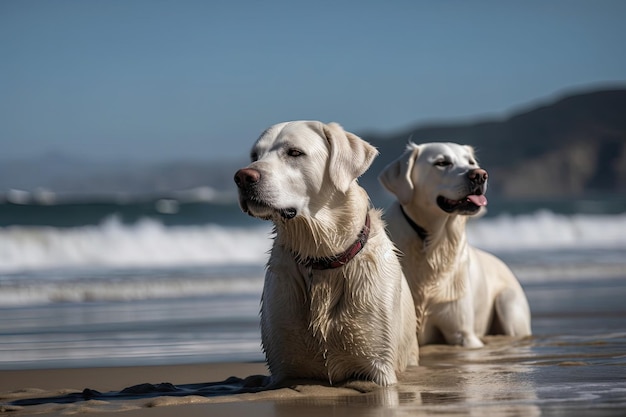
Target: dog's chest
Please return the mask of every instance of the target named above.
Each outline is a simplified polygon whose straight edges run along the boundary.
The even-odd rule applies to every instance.
[[[280,328],[290,328],[289,332],[294,335],[298,334],[307,349],[313,349],[327,361],[332,357],[355,356],[366,355],[359,350],[368,345],[365,334],[370,326],[364,313],[364,300],[356,294],[357,290],[350,278],[357,268],[353,263],[338,268],[323,270],[313,270],[292,260],[286,261],[285,257],[280,256],[270,260],[268,271],[270,282],[266,282],[267,300],[274,300],[270,305],[269,301],[264,307],[268,314],[271,309],[274,322]]]
[[[362,346],[360,332],[362,325],[359,315],[359,309],[357,304],[353,302],[348,281],[341,270],[330,272],[321,272],[309,274],[307,278],[309,282],[306,303],[308,308],[307,325],[311,335],[324,351],[344,352],[354,354],[355,346]]]

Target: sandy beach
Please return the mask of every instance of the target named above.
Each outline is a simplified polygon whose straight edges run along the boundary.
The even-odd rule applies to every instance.
[[[193,415],[244,416],[253,413],[260,416],[281,415],[345,415],[364,416],[395,415],[488,415],[492,416],[585,415],[622,415],[626,407],[626,379],[623,354],[626,343],[626,336],[622,334],[582,342],[559,345],[556,341],[526,339],[514,341],[504,338],[490,338],[485,349],[470,351],[444,346],[423,347],[422,364],[403,373],[397,386],[384,389],[361,381],[330,387],[313,381],[296,383],[285,388],[251,393],[234,393],[246,389],[244,380],[230,376],[244,377],[266,373],[264,363],[229,363],[173,366],[62,369],[13,371],[0,372],[3,411],[15,415],[67,415],[81,413],[112,413],[131,416]],[[98,391],[102,397],[85,395],[85,388]],[[171,383],[164,388],[158,384]]]
[[[68,415],[80,413],[111,413],[130,416],[193,415],[231,416],[314,415],[380,416],[385,415],[469,415],[510,416],[558,415],[579,416],[590,415],[617,416],[626,413],[626,311],[623,306],[626,284],[624,278],[530,286],[526,289],[533,308],[533,337],[518,340],[502,337],[487,337],[485,348],[472,350],[439,345],[421,347],[421,364],[400,375],[398,385],[384,389],[365,382],[354,382],[330,387],[319,381],[300,381],[276,390],[258,390],[267,372],[264,363],[208,363],[195,365],[17,370],[0,371],[0,409],[12,415]]]

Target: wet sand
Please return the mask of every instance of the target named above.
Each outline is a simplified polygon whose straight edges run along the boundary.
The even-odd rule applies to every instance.
[[[13,415],[56,415],[82,413],[111,413],[121,416],[201,415],[222,416],[312,416],[317,415],[378,416],[386,415],[509,416],[565,415],[570,416],[617,416],[626,414],[626,307],[623,301],[626,295],[626,279],[605,282],[573,283],[527,288],[533,314],[534,337],[518,340],[502,337],[489,337],[485,348],[472,350],[439,345],[421,347],[421,366],[411,368],[399,376],[399,385],[383,389],[363,381],[331,387],[316,381],[301,381],[275,390],[258,390],[268,372],[263,363],[224,363],[172,366],[62,369],[0,371],[0,409]]]

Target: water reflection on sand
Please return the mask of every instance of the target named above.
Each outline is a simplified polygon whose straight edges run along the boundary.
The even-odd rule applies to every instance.
[[[435,345],[421,347],[421,366],[411,368],[401,375],[399,383],[396,387],[374,389],[361,395],[352,395],[339,398],[321,395],[307,395],[301,398],[274,402],[274,412],[280,416],[297,415],[396,416],[424,416],[428,415],[451,416],[528,416],[551,415],[583,416],[591,414],[608,416],[619,415],[626,409],[626,335],[619,332],[582,338],[534,337],[518,340],[502,337],[487,337],[487,345],[481,349],[469,350],[451,346]]]

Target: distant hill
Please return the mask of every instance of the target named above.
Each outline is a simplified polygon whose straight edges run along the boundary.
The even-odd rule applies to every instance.
[[[360,134],[380,150],[380,155],[361,181],[373,194],[377,195],[383,190],[376,182],[376,175],[390,162],[402,153],[409,139],[416,143],[436,141],[449,141],[472,145],[476,148],[480,163],[490,174],[489,194],[510,198],[579,197],[586,193],[626,193],[626,89],[611,89],[567,96],[554,102],[514,114],[502,120],[483,120],[470,123],[454,123],[426,126],[421,125],[407,130],[388,135]]]
[[[407,130],[383,135],[355,132],[378,148],[381,153],[360,181],[370,194],[376,205],[383,206],[392,198],[377,181],[378,172],[402,153],[409,139],[416,143],[435,141],[452,141],[475,146],[481,164],[491,174],[488,195],[510,199],[579,197],[591,194],[626,193],[626,89],[612,89],[571,95],[547,104],[516,113],[507,118],[482,120],[470,123],[451,123],[416,126]],[[232,178],[235,171],[247,163],[247,155],[235,160],[197,161],[175,161],[157,164],[137,163],[133,161],[87,161],[60,154],[48,154],[27,160],[3,160],[0,155],[0,197],[10,189],[33,191],[40,189],[80,198],[106,198],[112,195],[145,198],[174,195],[179,191],[206,187],[235,199],[236,190]]]

